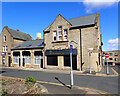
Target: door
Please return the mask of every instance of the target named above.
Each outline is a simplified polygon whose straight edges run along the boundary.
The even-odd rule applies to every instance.
[[[41,68],[43,68],[43,57],[42,55],[40,61],[41,59]]]
[[[8,66],[11,67],[11,58],[12,57],[8,56]]]
[[[72,55],[72,66],[73,70],[77,70],[77,56],[76,55]],[[66,66],[70,67],[70,55],[66,55],[65,57],[64,55],[64,66]]]

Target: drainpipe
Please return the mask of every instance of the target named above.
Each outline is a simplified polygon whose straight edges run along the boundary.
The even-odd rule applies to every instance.
[[[81,72],[82,70],[82,38],[81,34],[82,36],[81,29],[79,29],[80,31],[80,53],[81,65]]]

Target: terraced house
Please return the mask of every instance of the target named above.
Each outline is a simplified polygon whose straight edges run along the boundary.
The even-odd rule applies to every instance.
[[[73,47],[73,70],[88,71],[90,67],[89,64],[91,62],[92,66],[91,64],[92,71],[100,71],[102,66],[101,60],[102,60],[101,54],[102,50],[102,46],[101,37],[100,27],[99,12],[98,14],[94,14],[86,16],[75,18],[67,20],[62,16],[59,14],[52,24],[50,25],[45,29],[44,30],[44,34],[45,52],[45,67],[48,68],[67,69],[71,68],[70,67],[70,43],[73,39],[74,40],[79,44],[76,44],[72,43]],[[91,57],[91,61],[90,62],[90,57]],[[92,49],[94,50],[89,50]]]
[[[28,34],[24,34],[26,33],[21,32],[17,29],[18,30],[14,30],[7,27],[9,26],[5,26],[2,31],[0,35],[0,64],[2,64],[4,66],[9,66],[9,67],[13,65],[11,65],[13,58],[12,57],[11,48],[19,44],[20,43],[27,41],[32,40],[32,37]]]

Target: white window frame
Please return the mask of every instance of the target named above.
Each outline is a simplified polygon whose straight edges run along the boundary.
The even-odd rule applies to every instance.
[[[31,56],[25,56],[23,57],[25,61],[25,64],[29,65],[30,63],[31,65]]]
[[[3,46],[3,52],[7,51],[5,50],[5,46]]]
[[[118,61],[118,58],[115,58],[115,61]]]
[[[6,36],[4,36],[4,42],[6,42]]]
[[[56,41],[57,39],[57,31],[53,31],[53,41]],[[54,40],[54,37],[56,37],[56,40]]]
[[[6,53],[8,49],[6,45],[5,47],[5,51]]]
[[[114,56],[118,56],[118,53],[114,53]]]
[[[68,39],[68,30],[66,29],[64,29],[64,41],[67,41]],[[67,33],[65,35],[65,30],[67,30]],[[65,39],[65,36],[67,36],[67,39]]]
[[[63,33],[62,32],[62,26],[58,26],[58,37],[58,41],[63,41],[59,39],[59,37],[62,37],[63,40],[63,37],[61,33],[60,35],[59,32]],[[61,31],[59,28],[59,27],[61,27]]]
[[[19,64],[19,56],[13,56],[13,64]]]
[[[35,56],[34,57],[34,64],[36,65],[40,65],[41,67],[41,59],[43,59],[43,56],[38,55],[40,56],[37,55]]]

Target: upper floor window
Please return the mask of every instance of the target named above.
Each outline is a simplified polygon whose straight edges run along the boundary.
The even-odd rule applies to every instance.
[[[5,51],[6,49],[6,53],[8,49],[6,45]]]
[[[6,36],[4,36],[4,42],[6,42]]]
[[[110,53],[108,54],[111,56],[114,54]]]
[[[56,41],[56,31],[53,31],[53,41]]]
[[[118,56],[118,53],[114,53],[114,56]]]
[[[5,52],[5,46],[3,46],[3,52]]]
[[[115,61],[118,61],[118,58],[115,58]]]
[[[62,41],[62,26],[58,26],[58,41]]]
[[[67,33],[68,35],[67,29],[64,29],[64,40],[67,41]]]
[[[109,60],[114,60],[111,58],[109,58]]]

